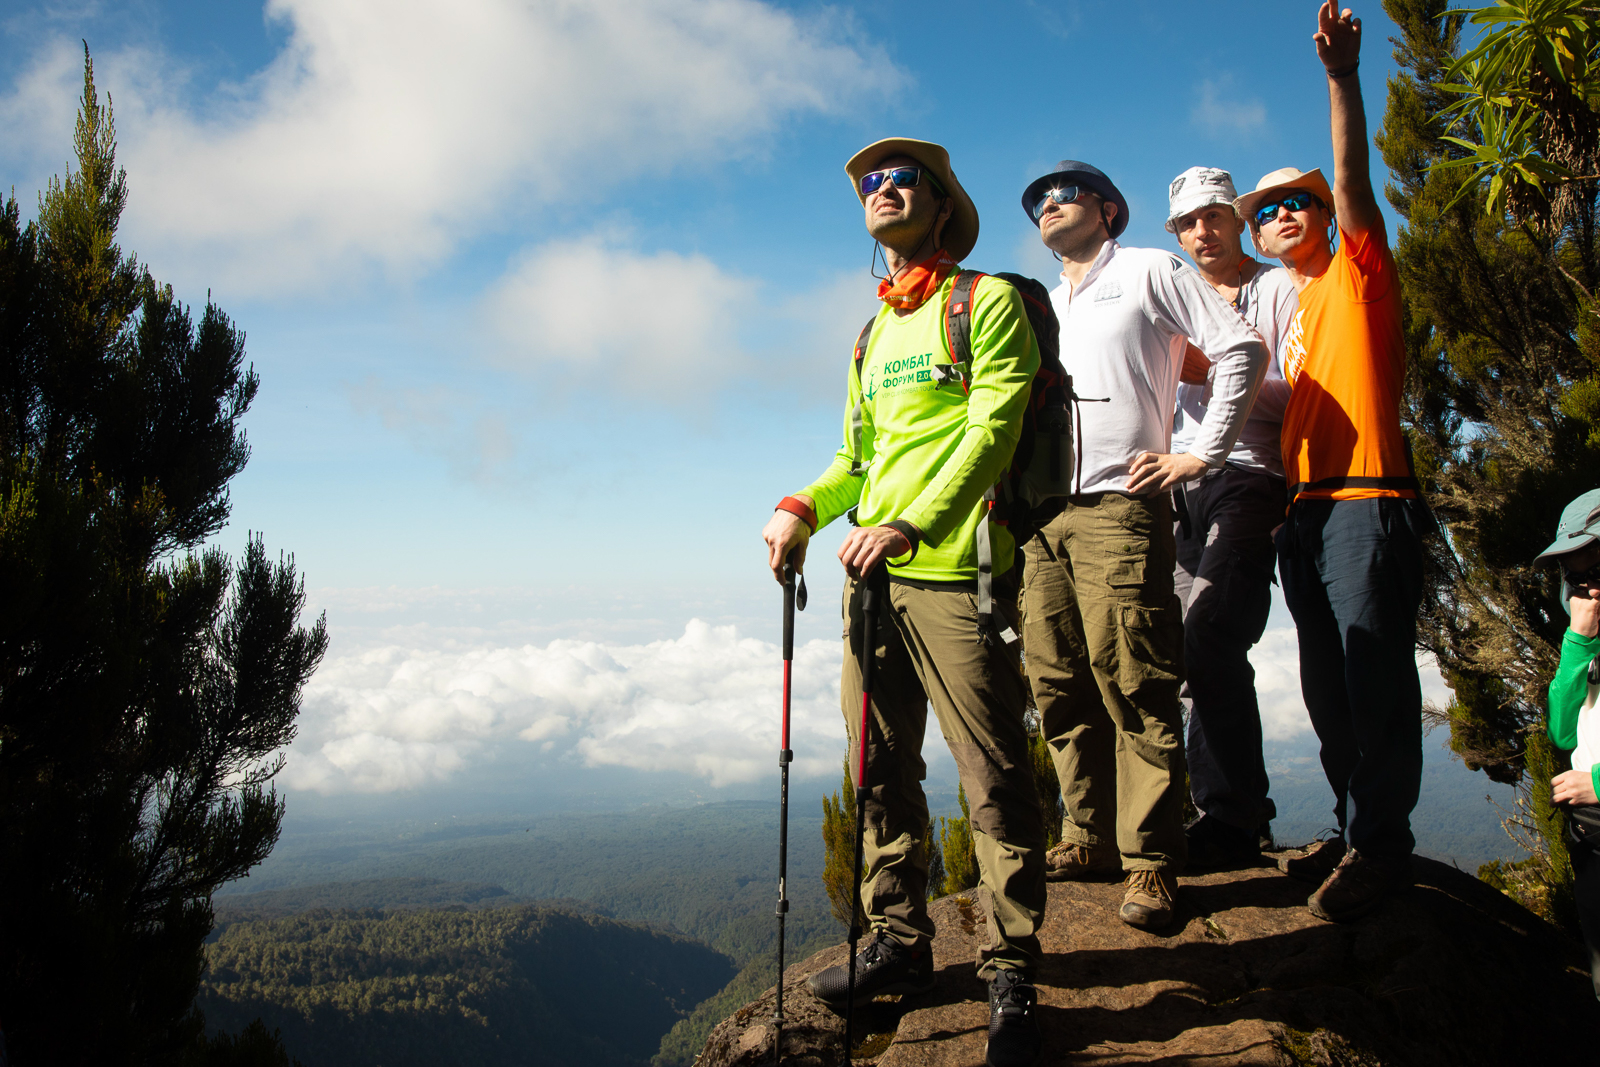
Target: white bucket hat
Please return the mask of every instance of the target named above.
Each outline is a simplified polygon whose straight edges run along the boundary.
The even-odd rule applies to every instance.
[[[1168,232],[1176,232],[1176,220],[1186,214],[1214,204],[1225,204],[1231,209],[1237,195],[1230,173],[1223,169],[1195,166],[1185,171],[1172,181],[1169,187],[1169,215],[1164,226]]]

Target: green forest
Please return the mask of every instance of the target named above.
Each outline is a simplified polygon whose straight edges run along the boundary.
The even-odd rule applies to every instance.
[[[266,889],[219,894],[200,1006],[211,1026],[234,1032],[259,1015],[303,1065],[423,1063],[386,1052],[391,1033],[406,1032],[405,1048],[470,1048],[478,1063],[516,1062],[517,1034],[536,1026],[572,985],[606,990],[603,1011],[638,1023],[625,1042],[603,1027],[612,1040],[604,1050],[551,1042],[565,1057],[539,1062],[604,1063],[688,1067],[716,1024],[776,980],[776,805],[730,803],[617,814],[568,814],[521,819],[457,819],[289,833],[267,864],[228,889]],[[799,811],[790,820],[788,956],[796,961],[844,937],[823,894],[820,811]],[[658,962],[660,970],[624,986],[571,974],[572,960],[623,959],[636,952]],[[548,933],[511,932],[530,913],[564,917],[559,952]],[[445,933],[452,930],[471,945],[456,953]],[[426,1062],[455,1063],[442,1052]],[[547,932],[553,918],[532,923]]]
[[[305,1067],[361,1064],[406,1067],[591,1064],[595,1067],[642,1067],[655,1055],[663,1032],[734,976],[731,959],[697,942],[643,926],[557,907],[519,905],[480,909],[334,910],[322,907],[291,917],[227,922],[207,950],[208,968],[198,1001],[210,1024],[234,1032],[258,1017],[280,1033],[284,1045]]]

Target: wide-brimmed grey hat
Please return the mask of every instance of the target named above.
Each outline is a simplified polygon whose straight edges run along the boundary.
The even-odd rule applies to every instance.
[[[860,150],[845,165],[858,199],[865,200],[860,191],[861,177],[875,169],[885,159],[898,155],[908,156],[927,168],[955,201],[953,212],[942,233],[942,247],[959,263],[973,250],[979,233],[979,216],[975,205],[956,177],[951,167],[947,150],[936,143],[908,138],[886,138],[873,143]]]
[[[1092,165],[1075,160],[1062,160],[1048,173],[1036,179],[1027,186],[1022,195],[1022,207],[1035,226],[1040,226],[1040,220],[1033,215],[1033,210],[1047,190],[1054,185],[1076,184],[1117,205],[1117,213],[1108,229],[1111,238],[1117,238],[1127,227],[1129,216],[1128,205],[1125,197],[1106,174]]]
[[[1585,548],[1600,540],[1600,488],[1587,492],[1574,499],[1563,509],[1554,541],[1535,557],[1536,561],[1557,558]],[[1570,613],[1571,589],[1563,577],[1560,597],[1563,608]]]

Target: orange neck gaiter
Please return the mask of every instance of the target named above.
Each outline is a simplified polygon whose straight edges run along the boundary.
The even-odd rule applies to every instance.
[[[947,251],[941,248],[928,258],[903,270],[893,282],[888,278],[881,280],[877,293],[878,298],[894,308],[914,311],[937,292],[950,272],[957,264]]]

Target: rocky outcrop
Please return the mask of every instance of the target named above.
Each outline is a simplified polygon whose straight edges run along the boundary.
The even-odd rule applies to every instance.
[[[1116,918],[1122,887],[1114,882],[1052,884],[1042,940],[1047,958],[1038,979],[1047,1064],[1267,1065],[1497,1067],[1547,1058],[1559,1065],[1600,1062],[1600,1016],[1580,945],[1470,875],[1430,860],[1416,860],[1416,885],[1368,917],[1341,926],[1318,921],[1303,906],[1309,889],[1266,866],[1181,879],[1178,922],[1160,936],[1130,928]],[[985,989],[973,973],[975,953],[988,934],[974,896],[954,896],[935,903],[937,989],[921,997],[876,1002],[857,1011],[856,1067],[976,1067],[983,1064],[987,1021]],[[804,977],[846,959],[840,944],[786,971],[783,1063],[795,1067],[841,1066],[843,1021],[808,994]],[[754,1067],[773,1063],[773,990],[714,1029],[696,1067]]]

